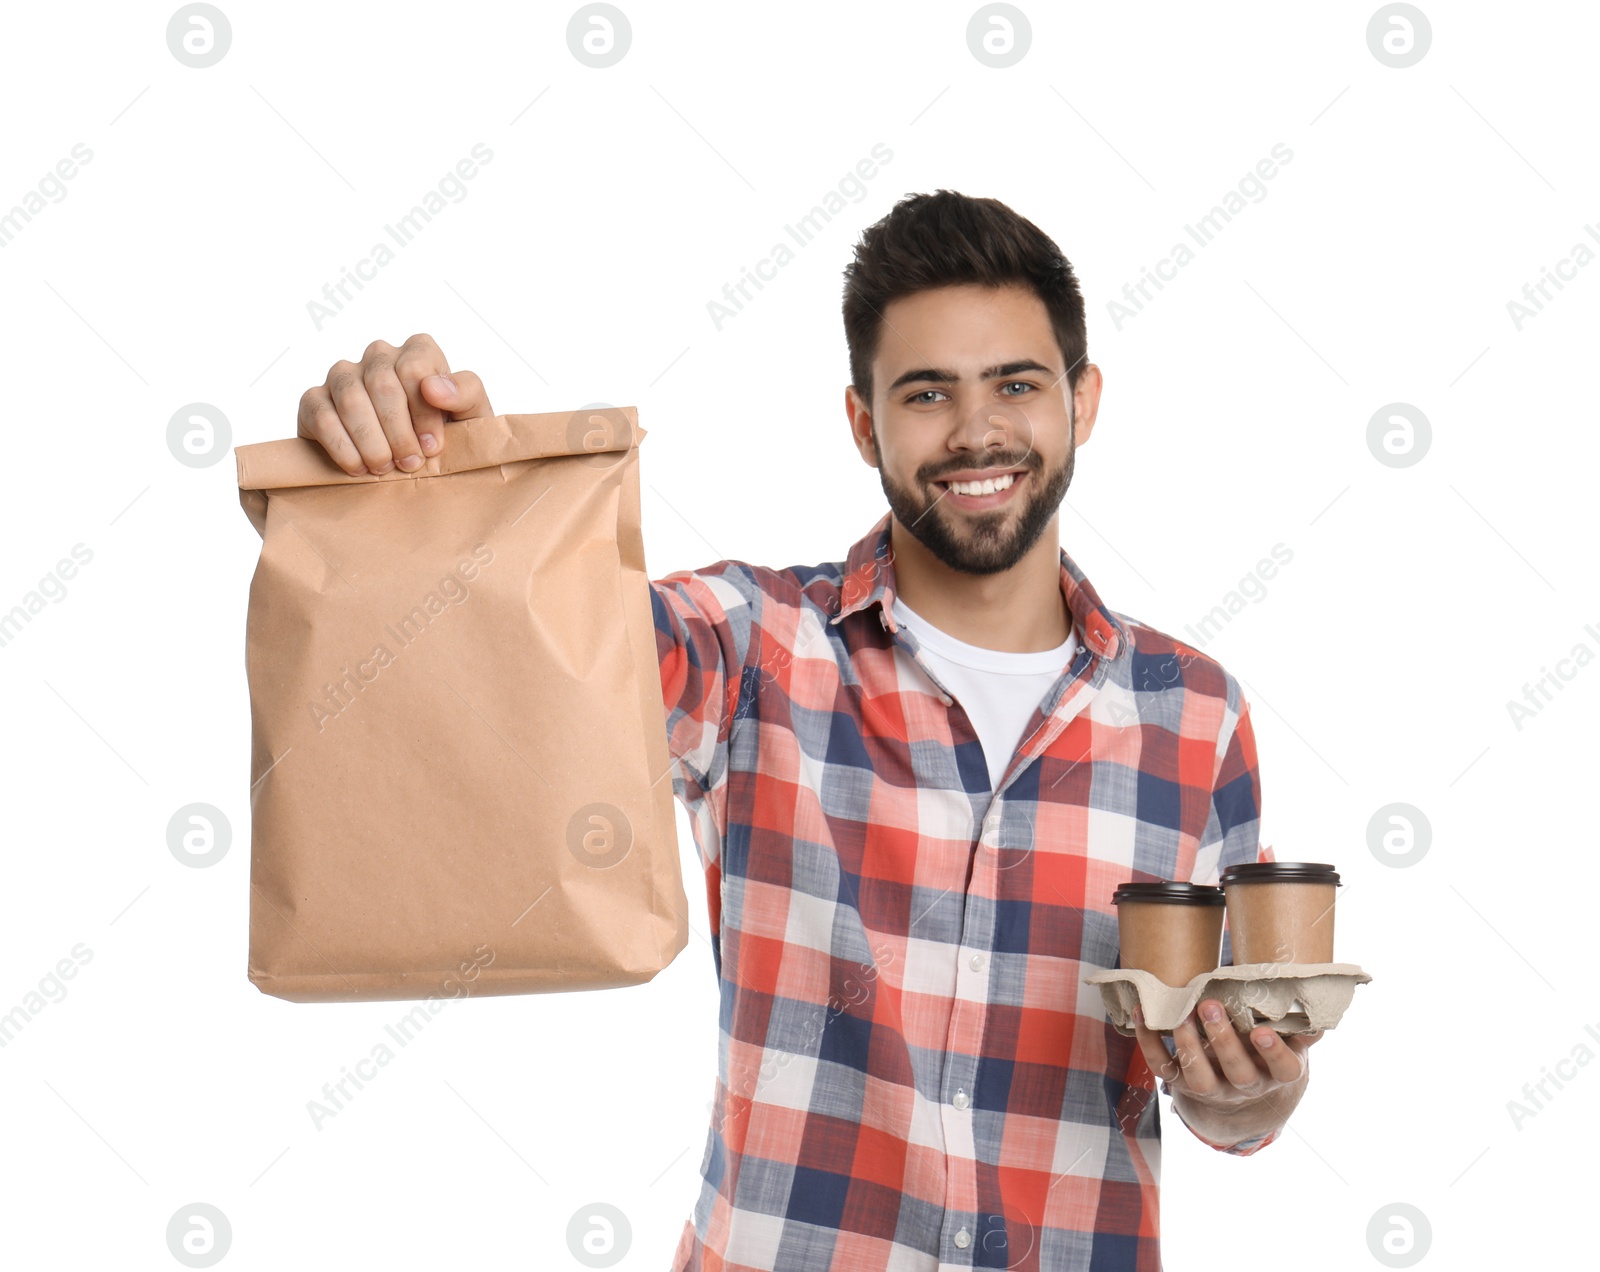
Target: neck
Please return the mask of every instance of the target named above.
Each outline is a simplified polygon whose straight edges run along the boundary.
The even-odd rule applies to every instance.
[[[1054,517],[1034,547],[1006,571],[988,575],[974,575],[951,569],[902,526],[897,517],[891,517],[891,546],[896,592],[906,605],[938,629],[970,645],[1005,652],[1036,652],[1054,649],[1068,639],[1072,620],[1061,588],[1058,519]]]

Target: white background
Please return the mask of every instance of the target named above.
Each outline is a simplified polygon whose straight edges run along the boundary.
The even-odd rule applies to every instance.
[[[651,574],[734,557],[777,567],[839,558],[885,509],[877,477],[847,443],[840,277],[856,235],[906,193],[943,187],[1002,199],[1056,239],[1079,273],[1106,393],[1060,519],[1062,541],[1111,606],[1181,636],[1280,542],[1294,559],[1205,649],[1245,681],[1260,745],[1265,839],[1282,859],[1333,861],[1343,872],[1338,954],[1373,973],[1342,1025],[1315,1048],[1311,1089],[1282,1141],[1245,1160],[1207,1150],[1164,1109],[1163,1242],[1167,1267],[1375,1268],[1368,1221],[1396,1201],[1420,1208],[1432,1232],[1423,1267],[1546,1266],[1586,1212],[1600,1065],[1588,1064],[1519,1126],[1507,1104],[1600,1034],[1591,982],[1594,663],[1518,728],[1506,705],[1580,643],[1600,651],[1588,520],[1596,448],[1593,368],[1600,264],[1589,264],[1518,331],[1506,304],[1600,225],[1592,67],[1600,20],[1592,6],[1428,4],[1432,48],[1405,70],[1380,64],[1365,39],[1375,4],[1050,6],[1027,1],[1033,45],[1010,69],[981,65],[965,41],[974,4],[681,5],[625,2],[633,45],[610,69],[580,65],[564,35],[574,6],[225,4],[233,45],[214,67],[187,68],[166,47],[166,6],[9,7],[0,211],[18,201],[80,141],[94,158],[0,253],[0,336],[7,398],[0,611],[18,603],[79,542],[94,558],[0,653],[6,782],[0,1012],[10,1011],[80,941],[93,959],[0,1053],[5,1245],[19,1267],[171,1268],[166,1221],[195,1200],[219,1206],[233,1226],[228,1268],[568,1268],[567,1220],[597,1199],[621,1207],[633,1227],[624,1269],[665,1269],[695,1196],[715,1064],[716,997],[701,875],[680,811],[681,853],[697,936],[648,986],[600,993],[489,998],[451,1006],[335,1119],[314,1130],[305,1103],[368,1051],[402,1004],[299,1006],[262,995],[246,981],[249,725],[243,658],[245,599],[260,541],[238,507],[232,458],[195,470],[168,453],[167,420],[187,402],[215,404],[240,444],[292,435],[300,392],[372,341],[431,332],[456,365],[482,374],[497,412],[565,411],[596,400],[638,406]],[[495,155],[453,204],[319,332],[305,306],[480,141]],[[894,153],[866,191],[720,332],[705,306],[881,141]],[[1107,305],[1281,141],[1294,160],[1150,305],[1118,330]],[[187,869],[167,851],[167,819],[196,800],[226,812],[234,846],[216,867]],[[1425,413],[1433,440],[1421,462],[1395,469],[1368,450],[1368,420],[1393,401]],[[1432,847],[1407,869],[1369,850],[1368,821],[1393,801],[1423,812]]]

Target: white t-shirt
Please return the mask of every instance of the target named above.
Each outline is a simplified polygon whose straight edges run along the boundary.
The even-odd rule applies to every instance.
[[[992,791],[997,788],[1034,710],[1067,667],[1077,649],[1075,630],[1054,650],[1034,652],[997,651],[967,644],[934,627],[896,597],[892,606],[895,622],[908,628],[916,635],[921,653],[966,712],[979,737],[989,771]]]

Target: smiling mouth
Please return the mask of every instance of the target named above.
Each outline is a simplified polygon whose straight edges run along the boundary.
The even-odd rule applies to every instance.
[[[941,490],[940,501],[949,503],[954,507],[965,510],[982,510],[999,507],[1009,502],[1029,474],[1026,470],[1003,473],[1000,477],[979,483],[952,483],[940,480],[933,483]]]
[[[1022,473],[1018,471],[1006,471],[995,476],[979,480],[970,480],[955,482],[940,480],[935,483],[954,489],[960,487],[957,493],[973,494],[993,492],[991,490],[1008,488]]]

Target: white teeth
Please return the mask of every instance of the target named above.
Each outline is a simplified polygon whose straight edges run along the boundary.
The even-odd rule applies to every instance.
[[[977,495],[990,494],[1007,489],[1013,484],[1015,475],[1008,473],[996,479],[988,479],[982,482],[960,482],[948,483],[949,489],[955,493],[967,495]]]

